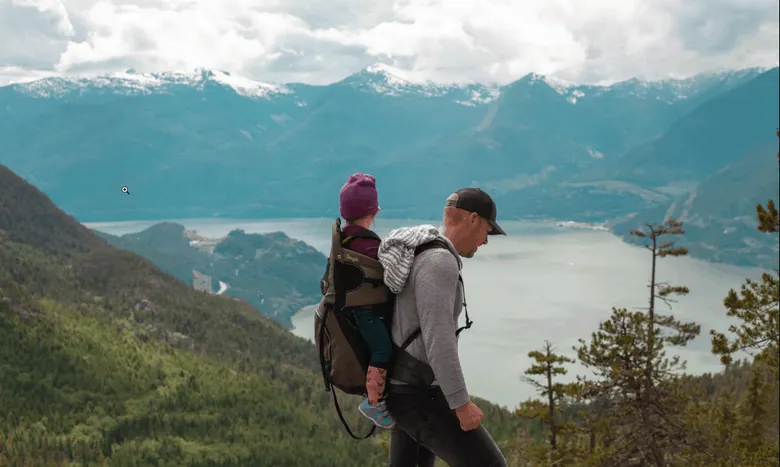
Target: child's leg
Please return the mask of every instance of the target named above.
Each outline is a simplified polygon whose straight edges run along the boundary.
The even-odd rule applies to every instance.
[[[371,351],[371,355],[366,383],[369,402],[374,406],[384,393],[387,371],[392,355],[392,343],[386,326],[381,318],[381,313],[377,310],[364,308],[355,310],[354,316],[358,328]]]

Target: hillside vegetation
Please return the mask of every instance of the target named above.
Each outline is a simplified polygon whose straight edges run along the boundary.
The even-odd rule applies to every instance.
[[[359,443],[348,437],[335,414],[329,394],[324,392],[312,343],[296,337],[243,301],[199,292],[131,252],[116,249],[55,207],[46,196],[0,165],[0,466],[302,466],[386,466],[387,433]],[[512,413],[476,398],[485,415],[484,424],[497,439],[511,466],[697,467],[778,465],[778,340],[778,305],[780,297],[776,272],[768,273],[758,283],[748,282],[724,298],[724,307],[737,324],[728,330],[712,330],[712,349],[725,363],[725,373],[688,377],[673,356],[675,347],[700,337],[701,327],[660,313],[659,303],[689,291],[683,284],[665,284],[655,279],[664,257],[686,255],[686,249],[674,246],[674,237],[683,233],[682,223],[672,220],[633,233],[649,247],[648,268],[651,279],[648,310],[639,312],[615,309],[570,358],[540,340],[540,351],[529,354],[528,374],[541,398],[524,402]],[[575,358],[591,370],[590,376],[570,385],[556,382]],[[778,231],[776,208],[772,204],[758,210],[762,229],[772,236]],[[368,427],[357,419],[355,398],[340,397],[350,425],[362,432]],[[745,350],[755,355],[746,361],[732,361]]]
[[[163,221],[140,232],[116,236],[100,232],[95,232],[111,245],[137,254],[151,261],[154,265],[185,283],[192,284],[196,273],[211,278],[211,292],[218,292],[221,281],[227,285],[226,295],[245,300],[287,328],[291,328],[291,317],[301,308],[318,302],[321,295],[319,283],[327,258],[313,247],[279,232],[264,234],[247,234],[240,230],[234,230],[222,239],[202,239],[194,233],[190,236],[183,225]]]
[[[46,196],[0,165],[0,466],[74,465],[149,466],[301,466],[381,466],[387,461],[380,438],[359,443],[348,437],[334,411],[331,396],[324,391],[313,344],[295,336],[241,300],[199,292],[135,254],[116,249],[53,205]],[[508,412],[482,400],[487,425],[507,439],[518,423]],[[342,395],[340,402],[350,426],[364,432],[369,428],[354,409],[359,401]]]
[[[773,198],[780,190],[780,181],[777,164],[773,156],[777,151],[777,141],[761,144],[748,151],[741,157],[717,172],[686,194],[673,200],[640,212],[612,227],[612,231],[633,244],[639,240],[629,234],[630,230],[642,227],[658,219],[673,218],[686,223],[686,231],[677,243],[689,249],[690,256],[710,261],[771,269],[778,264],[779,247],[777,237],[756,230],[755,206]]]

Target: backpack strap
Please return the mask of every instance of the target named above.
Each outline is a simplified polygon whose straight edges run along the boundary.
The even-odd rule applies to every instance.
[[[445,241],[440,238],[437,238],[433,240],[420,245],[415,248],[414,255],[415,257],[419,255],[423,252],[432,249],[449,249],[449,247]]]
[[[339,405],[337,399],[336,392],[331,389],[333,397],[335,407],[338,415],[343,425],[348,433],[353,439],[358,440],[364,440],[370,437],[374,433],[376,429],[376,425],[372,424],[371,428],[367,434],[363,436],[359,436],[355,435],[349,427],[342,413]]]
[[[473,323],[470,319],[468,313],[466,300],[465,295],[465,286],[462,279],[462,276],[459,275],[459,282],[460,282],[463,294],[463,303],[464,312],[466,319],[466,325],[461,327],[456,330],[456,338],[464,329],[470,329]],[[421,328],[418,327],[404,342],[399,348],[404,351],[417,337],[421,335]]]
[[[346,246],[352,241],[359,238],[370,239],[381,241],[381,238],[374,232],[368,229],[362,228],[353,234],[348,236],[344,236],[342,231],[342,238],[341,242],[342,248]]]
[[[470,329],[473,323],[469,318],[466,298],[465,289],[465,285],[462,278],[462,275],[459,274],[459,280],[461,287],[463,303],[462,303],[466,320],[466,325],[461,327],[456,330],[456,338],[460,333],[460,332],[466,329]]]
[[[458,279],[461,287],[464,312],[466,319],[466,325],[456,330],[456,337],[465,329],[469,329],[473,323],[469,318],[465,294],[465,285],[461,274],[459,274]],[[437,248],[442,248],[449,249],[449,248],[445,241],[439,238],[418,246],[415,250],[415,257],[427,250]],[[421,329],[418,328],[409,336],[401,347],[402,350],[409,346],[415,338],[421,334]]]

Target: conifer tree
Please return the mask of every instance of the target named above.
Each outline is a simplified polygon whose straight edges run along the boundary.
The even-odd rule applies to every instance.
[[[541,350],[532,351],[527,354],[534,362],[524,373],[524,379],[534,387],[543,400],[534,400],[523,402],[515,414],[521,417],[539,420],[546,427],[552,457],[557,461],[563,456],[558,452],[560,435],[570,434],[575,430],[573,424],[561,420],[561,409],[560,404],[566,397],[574,395],[575,387],[571,384],[560,383],[556,381],[558,377],[565,375],[567,371],[564,365],[568,363],[574,363],[573,359],[555,354],[552,344],[546,340]],[[531,376],[541,376],[542,382],[538,381]]]
[[[647,225],[646,231],[634,230],[630,234],[649,241],[645,246],[651,253],[649,306],[646,311],[631,312],[623,308],[614,308],[609,320],[602,322],[587,344],[583,339],[576,350],[580,361],[594,372],[597,380],[583,382],[583,394],[587,397],[607,401],[603,416],[609,419],[608,431],[601,436],[600,465],[634,465],[665,466],[674,464],[673,454],[684,446],[700,446],[699,438],[686,424],[683,415],[694,392],[688,377],[678,373],[686,367],[677,356],[667,357],[666,349],[671,346],[683,346],[699,334],[700,328],[697,324],[680,322],[671,315],[662,315],[657,308],[658,300],[669,304],[673,301],[670,296],[688,294],[688,288],[659,281],[657,277],[657,259],[669,256],[682,256],[688,253],[685,248],[675,247],[673,241],[661,242],[664,236],[684,234],[681,221],[668,220],[661,225]]]
[[[740,449],[749,452],[754,452],[759,450],[762,446],[766,427],[767,427],[768,417],[767,409],[768,405],[768,386],[765,378],[766,374],[762,365],[752,367],[750,382],[740,406],[740,411],[741,417],[737,425],[736,434],[741,443]]]

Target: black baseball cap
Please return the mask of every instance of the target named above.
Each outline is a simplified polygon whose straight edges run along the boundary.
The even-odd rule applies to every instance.
[[[496,205],[492,198],[485,192],[478,188],[464,188],[455,192],[448,197],[446,202],[446,206],[451,206],[477,214],[481,217],[488,221],[492,228],[488,235],[506,235],[505,231],[497,224],[496,219],[497,210]]]

